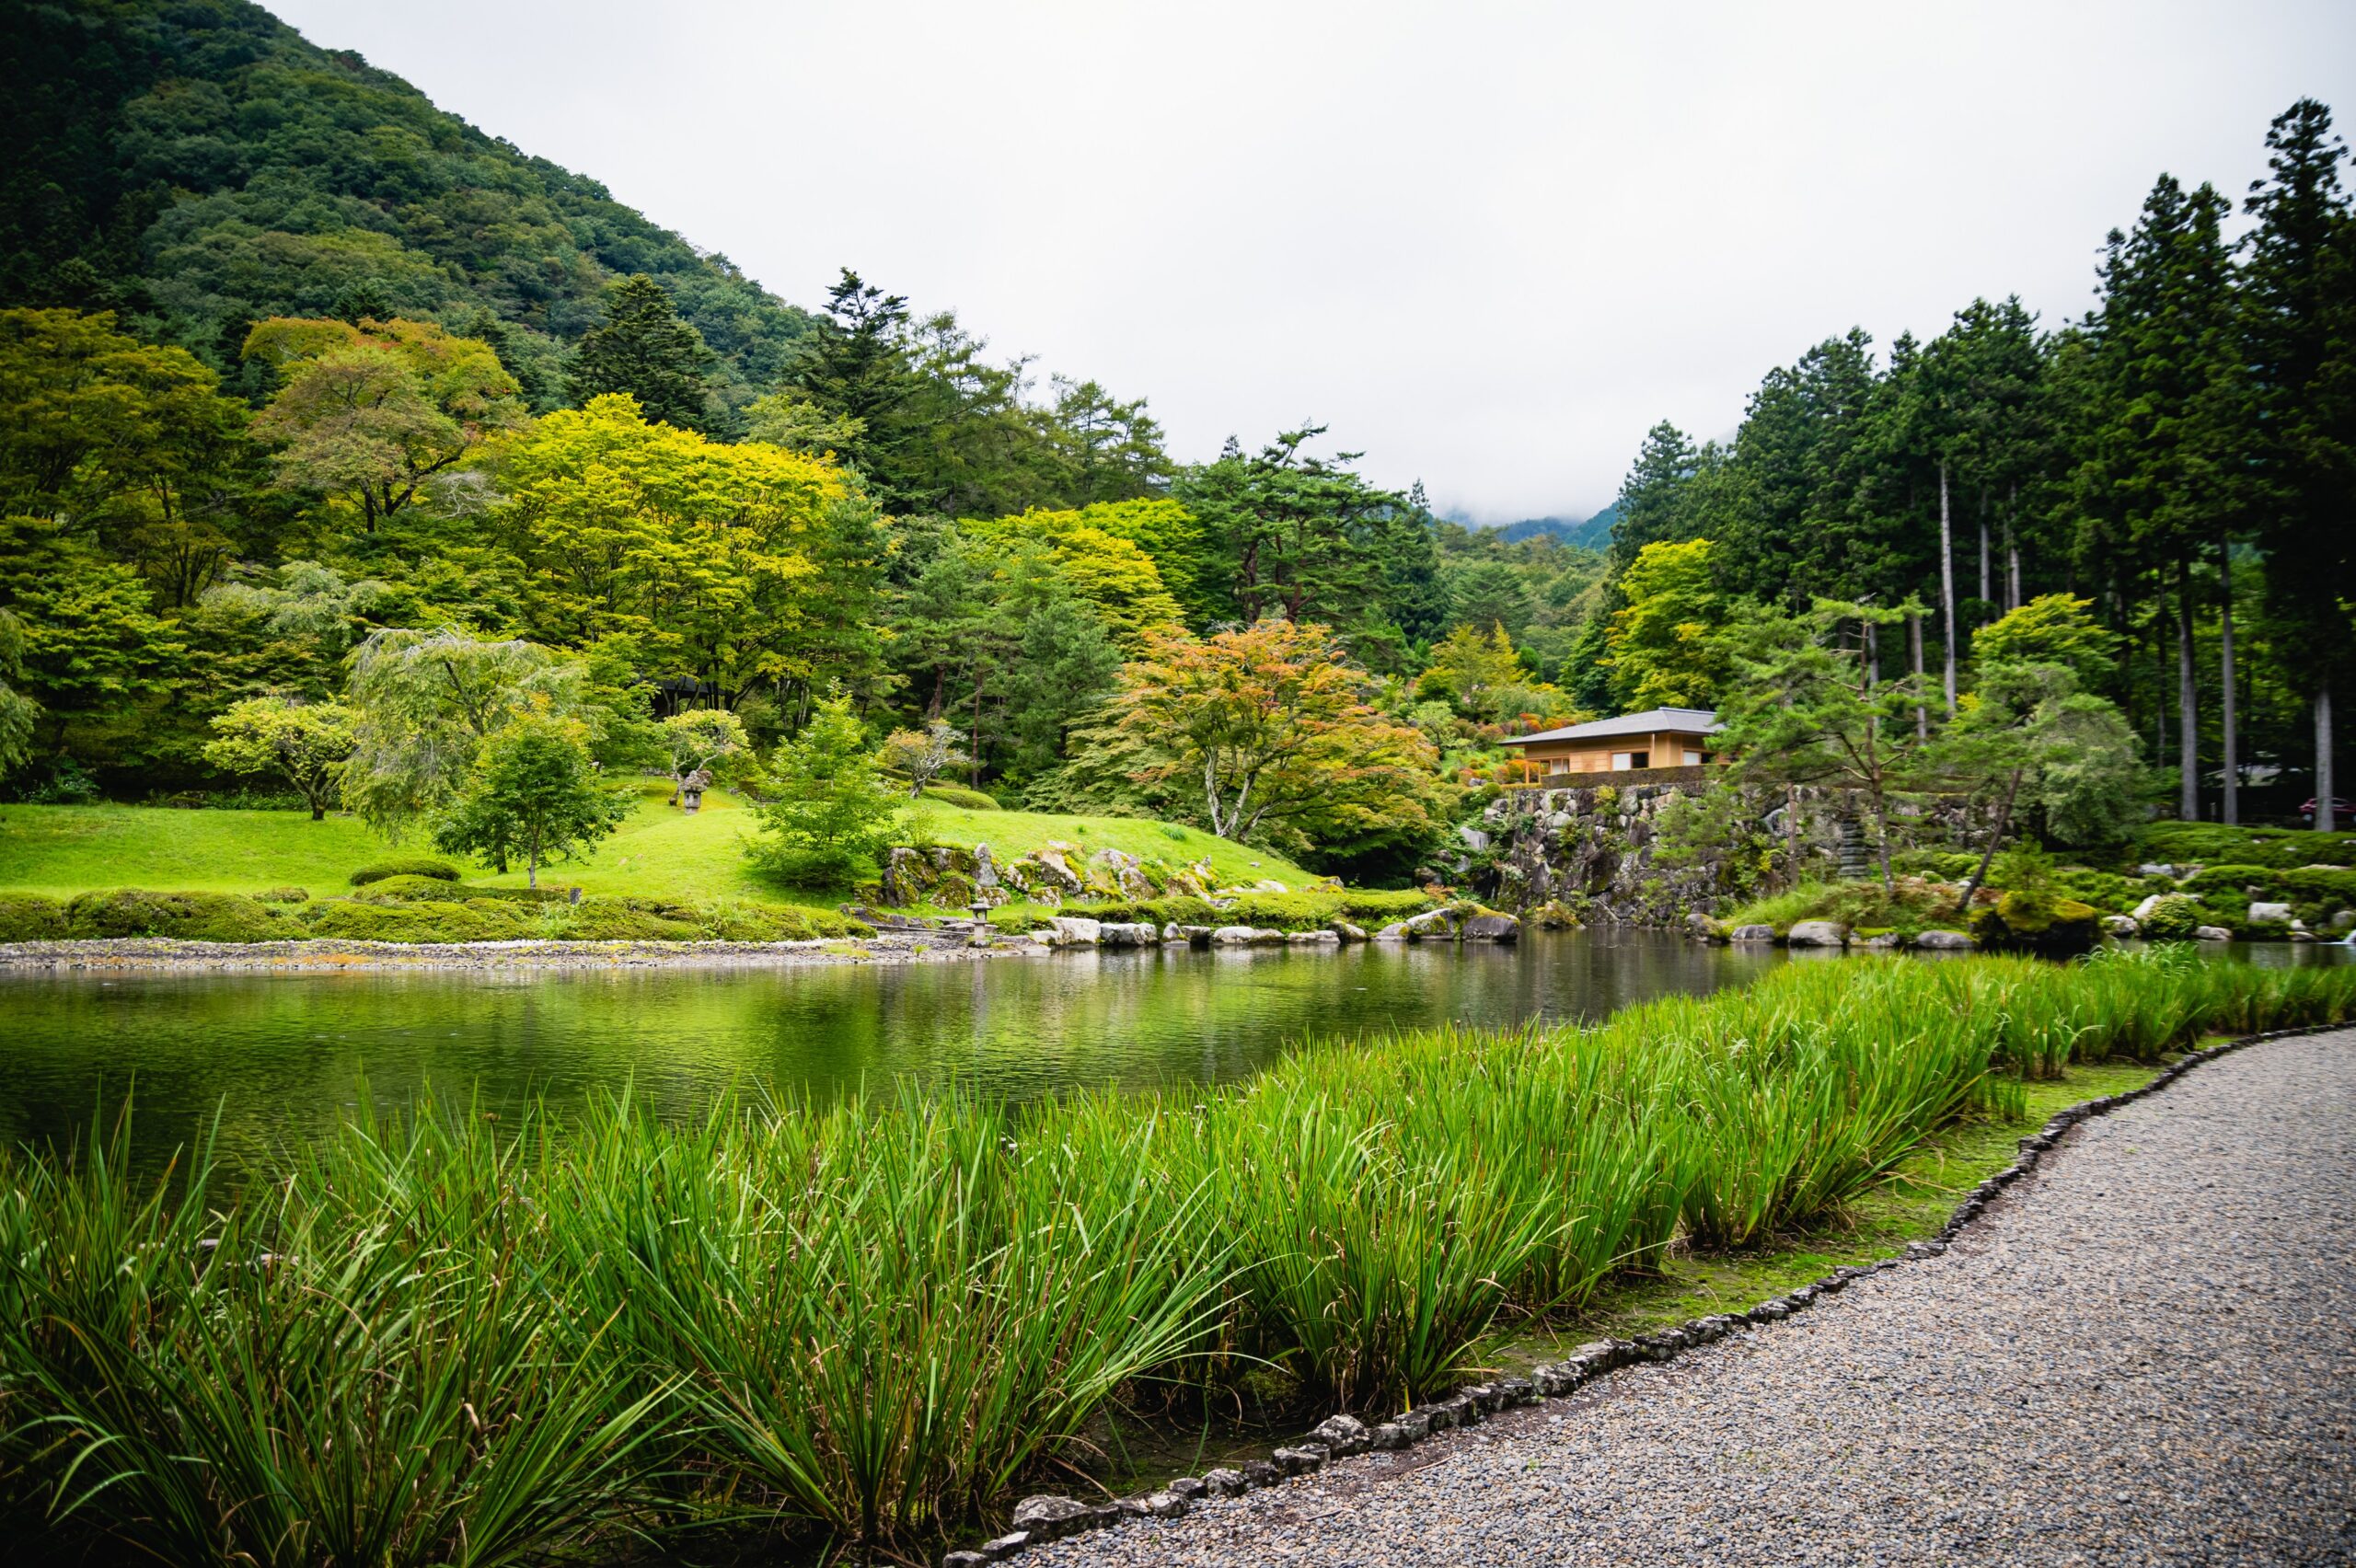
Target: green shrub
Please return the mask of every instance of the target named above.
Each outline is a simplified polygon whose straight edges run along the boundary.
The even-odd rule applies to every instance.
[[[2181,883],[2185,891],[2196,894],[2228,892],[2247,897],[2246,888],[2255,886],[2260,889],[2259,896],[2271,896],[2279,873],[2273,867],[2245,862],[2225,862],[2206,867]]]
[[[926,787],[923,798],[952,806],[968,810],[995,811],[1002,809],[996,798],[976,790],[944,784],[933,784]]]
[[[361,884],[352,896],[370,900],[448,902],[477,895],[479,890],[468,890],[445,880],[410,873],[402,873]]]
[[[373,902],[340,898],[310,905],[299,917],[306,935],[325,940],[417,943],[448,943],[528,939],[543,934],[535,913],[509,903],[479,900],[469,902]]]
[[[701,938],[701,928],[693,918],[693,911],[649,908],[643,901],[627,898],[584,897],[581,904],[560,913],[549,933],[561,940],[587,941],[619,940],[693,941]]]
[[[287,885],[266,890],[254,895],[258,901],[267,904],[286,905],[301,905],[308,902],[310,897],[306,889],[298,886]]]
[[[2203,921],[2203,912],[2200,900],[2185,894],[2162,895],[2139,923],[2140,935],[2152,941],[2189,941],[2193,940],[2196,929]]]
[[[213,893],[156,893],[134,888],[88,892],[75,896],[65,906],[71,936],[87,939],[161,938],[185,940],[239,942],[273,940],[297,934],[274,919],[271,907],[244,895]]]
[[[2278,884],[2292,900],[2330,905],[2335,907],[2356,907],[2356,870],[2315,870],[2302,867],[2278,872]]]
[[[352,872],[349,878],[350,884],[358,887],[397,877],[426,877],[447,882],[458,882],[462,875],[460,868],[452,862],[436,858],[421,856],[398,858],[364,866]]]
[[[500,886],[477,884],[463,886],[460,891],[465,900],[493,900],[537,905],[572,903],[576,890],[571,887],[554,886]],[[449,889],[444,888],[443,896],[450,896]]]
[[[12,942],[63,940],[70,934],[65,906],[61,901],[32,894],[0,894],[0,941]]]
[[[1433,906],[1434,901],[1421,890],[1346,889],[1339,896],[1339,910],[1344,915],[1363,923],[1387,923],[1421,913]]]
[[[700,907],[697,920],[702,940],[742,942],[793,941],[872,934],[872,928],[832,911],[728,901]]]

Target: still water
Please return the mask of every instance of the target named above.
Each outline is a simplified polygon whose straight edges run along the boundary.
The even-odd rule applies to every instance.
[[[626,1085],[664,1114],[691,1114],[728,1090],[788,1086],[824,1095],[908,1077],[1021,1100],[1072,1088],[1224,1080],[1249,1075],[1300,1038],[1441,1023],[1508,1024],[1534,1018],[1594,1019],[1646,997],[1742,983],[1783,957],[1702,946],[1669,935],[1536,934],[1519,946],[1368,946],[1320,951],[1078,952],[1022,959],[764,969],[229,974],[101,973],[0,974],[0,1143],[46,1142],[87,1132],[94,1111],[135,1091],[142,1146],[177,1142],[218,1109],[225,1152],[246,1158],[351,1115],[364,1096],[389,1111],[428,1090],[509,1116],[537,1100],[560,1110]]]
[[[1243,1078],[1306,1035],[1361,1036],[1400,1027],[1600,1018],[1631,1002],[1743,983],[1789,958],[1780,951],[1706,947],[1667,933],[1534,933],[1519,946],[1362,946],[1344,950],[1066,953],[1036,958],[775,969],[214,974],[0,973],[0,1143],[49,1143],[87,1133],[94,1114],[134,1090],[142,1156],[164,1153],[218,1112],[223,1152],[243,1162],[349,1116],[364,1100],[398,1111],[425,1090],[509,1117],[538,1100],[560,1111],[627,1085],[664,1115],[691,1115],[726,1090],[790,1087],[823,1096],[907,1077],[1020,1100],[1078,1087],[1132,1087]],[[2345,950],[2236,949],[2243,962],[2328,962]]]

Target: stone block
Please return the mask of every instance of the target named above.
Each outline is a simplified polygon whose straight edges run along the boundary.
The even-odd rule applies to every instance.
[[[2288,902],[2251,902],[2248,907],[2247,917],[2251,922],[2287,923],[2292,917],[2292,906]]]
[[[1334,1457],[1345,1457],[1363,1451],[1369,1446],[1368,1429],[1362,1422],[1346,1414],[1337,1414],[1320,1424],[1313,1431],[1312,1435],[1326,1446]]]
[[[1103,923],[1088,917],[1057,916],[1051,917],[1048,923],[1048,934],[1050,944],[1057,947],[1093,947],[1100,942]]]
[[[1245,926],[1227,926],[1214,928],[1208,937],[1209,945],[1216,948],[1253,946],[1258,935],[1254,928]]]
[[[1934,929],[1921,932],[1914,940],[1914,946],[1921,949],[1938,951],[1969,951],[1974,945],[1971,938],[1965,932],[1943,929]]]
[[[2197,928],[2194,933],[2196,940],[2206,942],[2230,942],[2233,939],[2233,934],[2229,929],[2216,926],[2203,925]]]
[[[1463,925],[1462,933],[1466,939],[1508,943],[1518,940],[1521,924],[1514,916],[1502,914],[1483,914],[1472,917]]]
[[[1730,941],[1740,943],[1773,943],[1775,938],[1773,927],[1765,924],[1753,923],[1734,927],[1728,934]]]
[[[1079,1521],[1092,1512],[1088,1506],[1069,1497],[1057,1494],[1039,1494],[1023,1498],[1015,1506],[1011,1519],[1014,1528],[1026,1532],[1033,1540],[1052,1540],[1079,1528]]]
[[[1243,1471],[1232,1468],[1219,1467],[1207,1471],[1202,1479],[1209,1494],[1214,1497],[1230,1498],[1242,1495],[1249,1488],[1249,1483]]]
[[[1805,920],[1795,923],[1786,934],[1786,944],[1793,947],[1842,947],[1846,945],[1848,928],[1839,922],[1828,920]]]

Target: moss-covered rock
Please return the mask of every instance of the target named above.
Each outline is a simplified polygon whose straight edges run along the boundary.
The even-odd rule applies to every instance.
[[[2057,955],[2090,951],[2101,935],[2098,912],[2087,904],[2043,891],[2005,892],[1994,904],[1976,908],[1971,918],[1971,934],[1979,946],[1985,950],[2031,951]]]
[[[214,893],[162,893],[135,889],[119,889],[76,894],[66,905],[67,935],[80,939],[161,938],[186,940],[230,942],[265,941],[294,935],[274,907],[243,895]]]

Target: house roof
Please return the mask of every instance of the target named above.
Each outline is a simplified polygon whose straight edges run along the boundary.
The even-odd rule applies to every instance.
[[[1555,729],[1505,741],[1507,745],[1568,740],[1594,740],[1665,732],[1675,733],[1713,734],[1724,728],[1716,720],[1715,710],[1675,708],[1662,708]]]

